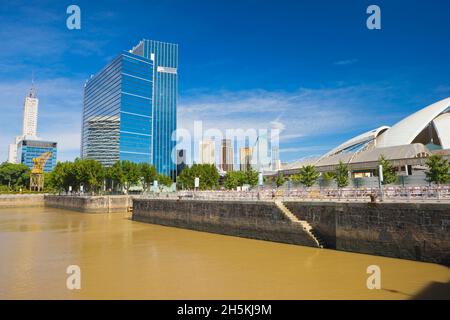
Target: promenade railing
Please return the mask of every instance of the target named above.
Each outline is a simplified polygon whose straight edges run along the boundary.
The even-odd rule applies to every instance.
[[[383,187],[381,191],[377,188],[303,188],[281,189],[253,189],[246,191],[216,190],[214,191],[195,191],[189,190],[170,193],[160,193],[148,194],[143,197],[155,198],[188,199],[221,200],[245,200],[250,201],[279,199],[289,201],[289,200],[322,201],[360,201],[364,202],[373,201],[409,201],[446,200],[450,201],[450,186],[446,185],[444,186],[417,186],[411,187],[389,186]]]

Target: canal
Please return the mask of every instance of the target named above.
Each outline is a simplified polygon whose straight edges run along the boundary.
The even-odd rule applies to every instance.
[[[0,299],[408,299],[426,297],[450,298],[448,291],[450,276],[450,269],[440,265],[283,244],[204,233],[131,221],[128,214],[85,214],[49,208],[4,209],[0,210]],[[81,290],[68,290],[66,286],[67,275],[66,270],[69,265],[78,265],[81,271]],[[366,283],[369,276],[366,271],[369,265],[378,265],[381,271],[381,289],[368,290]]]

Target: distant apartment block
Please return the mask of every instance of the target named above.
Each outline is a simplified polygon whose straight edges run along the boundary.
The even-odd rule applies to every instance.
[[[199,163],[202,164],[215,164],[215,141],[213,140],[203,140],[199,142]]]
[[[228,139],[224,139],[222,140],[221,151],[221,161],[220,168],[224,171],[228,172],[233,170],[234,154],[233,149],[232,140]]]
[[[242,147],[239,149],[240,169],[242,171],[246,171],[250,169],[251,169],[251,161],[253,153],[253,148],[251,147]]]

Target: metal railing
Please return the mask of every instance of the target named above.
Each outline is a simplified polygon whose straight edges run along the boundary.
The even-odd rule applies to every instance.
[[[286,201],[293,200],[326,201],[359,201],[363,202],[374,201],[427,201],[429,200],[450,201],[450,186],[423,186],[407,187],[393,186],[384,187],[380,193],[380,188],[344,188],[340,189],[334,188],[303,188],[270,190],[264,189],[262,190],[254,189],[247,191],[181,191],[169,193],[148,194],[142,197],[164,199],[181,199],[214,200],[245,200],[249,201],[264,200],[273,200],[277,199]]]

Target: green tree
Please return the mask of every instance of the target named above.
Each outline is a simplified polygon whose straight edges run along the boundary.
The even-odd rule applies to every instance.
[[[153,182],[153,181],[157,179],[157,172],[155,167],[147,163],[141,163],[140,162],[139,167],[141,178],[142,183],[144,191],[147,191],[151,186]]]
[[[122,169],[124,182],[126,182],[122,185],[125,187],[127,193],[131,187],[138,184],[140,180],[140,173],[138,165],[136,163],[126,160],[124,160],[120,162],[120,165]]]
[[[338,188],[343,188],[349,185],[349,177],[348,179],[349,172],[347,164],[346,164],[341,161],[339,161],[339,165],[336,172],[335,180],[337,184]]]
[[[159,185],[162,185],[168,187],[172,186],[173,182],[171,178],[169,176],[162,174],[158,174],[156,178],[156,181],[157,179]]]
[[[236,188],[245,184],[246,178],[246,176],[244,172],[240,171],[231,171],[227,172],[224,178],[224,187],[229,190],[236,189]]]
[[[205,190],[217,188],[219,184],[219,179],[220,177],[217,169],[214,165],[208,164],[194,164],[190,167],[187,166],[177,178],[178,184],[181,187],[185,189],[194,189],[194,180],[197,176],[201,182],[199,186],[200,190]]]
[[[323,178],[324,180],[329,182],[330,181],[334,180],[336,175],[336,173],[334,172],[324,172],[323,174]]]
[[[104,182],[105,176],[105,171],[101,163],[96,160],[92,159],[76,159],[74,163],[74,167],[76,180],[78,186],[83,185],[83,190],[87,192],[91,192],[95,193],[99,191],[102,186]]]
[[[314,185],[318,179],[320,175],[316,170],[314,166],[312,165],[306,165],[308,166],[304,166],[300,169],[298,174],[292,176],[292,181],[296,183],[300,183],[307,187],[310,187]]]
[[[443,184],[450,181],[450,177],[449,172],[450,168],[447,160],[440,155],[432,155],[427,159],[426,164],[428,167],[426,174],[427,180],[436,184]]]
[[[46,183],[54,189],[58,191],[63,190],[67,192],[69,191],[69,186],[72,186],[73,190],[77,189],[76,175],[73,162],[67,162],[58,162],[52,172],[49,175],[47,180],[46,178]]]
[[[194,185],[194,180],[193,173],[190,167],[186,166],[183,170],[177,177],[177,188],[184,189],[193,189]]]
[[[254,187],[258,185],[259,178],[259,174],[256,170],[249,168],[245,172],[245,184],[247,184],[251,186],[252,187]]]
[[[14,164],[5,162],[0,165],[0,184],[7,186],[11,190],[17,190],[20,188],[25,188],[29,185],[30,173],[30,169],[26,165],[22,164]]]
[[[383,175],[383,179],[382,184],[385,185],[393,183],[397,180],[397,175],[396,177],[395,171],[390,162],[387,160],[385,158],[382,154],[380,157],[380,163],[382,166]]]
[[[285,175],[281,174],[276,177],[275,181],[277,188],[278,188],[284,184],[287,180],[284,176]]]
[[[200,179],[200,189],[203,190],[214,189],[218,187],[219,185],[219,180],[220,176],[217,169],[215,165],[209,164],[203,164],[205,165],[200,165],[197,167],[199,171],[199,174],[197,175]]]
[[[112,191],[119,189],[117,188],[122,188],[126,182],[124,173],[122,168],[122,164],[120,161],[116,161],[111,167],[107,168],[106,172],[106,176],[109,181],[110,186]]]

